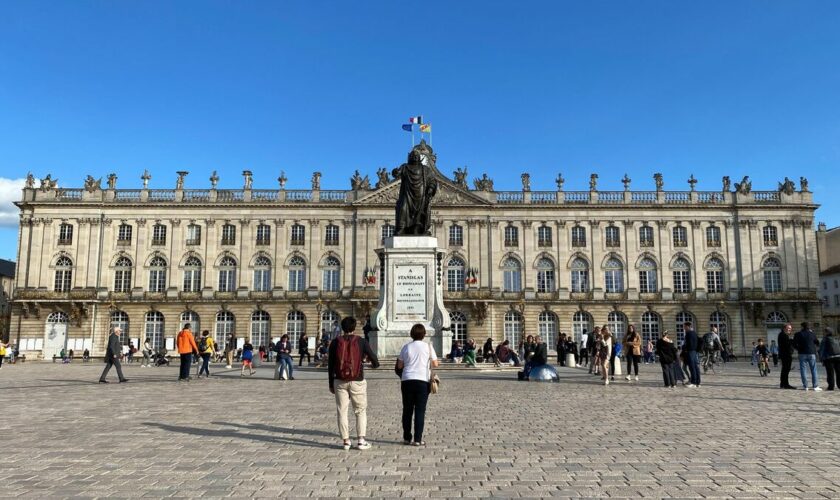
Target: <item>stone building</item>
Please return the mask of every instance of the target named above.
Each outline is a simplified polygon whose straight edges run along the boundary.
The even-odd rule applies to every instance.
[[[15,267],[15,263],[4,259],[0,259],[0,341],[8,342],[9,338],[9,327],[11,320],[11,301],[14,289]]]
[[[837,332],[840,325],[840,228],[827,229],[825,224],[818,224],[817,239],[820,269],[820,285],[818,293],[823,303],[823,323],[827,326],[832,326]]]
[[[48,175],[37,188],[31,175],[20,201],[19,254],[11,333],[27,354],[49,356],[63,345],[101,355],[110,326],[121,325],[125,342],[150,337],[155,345],[169,345],[183,323],[211,331],[221,343],[231,330],[259,345],[288,332],[294,344],[304,331],[314,338],[345,314],[362,318],[377,304],[379,266],[375,250],[393,230],[394,206],[399,186],[380,168],[375,185],[356,171],[347,190],[321,190],[317,171],[309,189],[287,189],[283,174],[276,189],[253,189],[251,172],[243,172],[243,189],[217,189],[218,176],[213,172],[209,188],[187,189],[187,172],[178,172],[174,189],[150,189],[148,172],[140,189],[116,189],[116,176],[109,176],[106,187],[89,175],[82,188],[62,188]],[[753,191],[748,177],[731,187],[728,176],[718,191],[697,191],[693,175],[683,191],[665,191],[663,176],[655,174],[655,191],[634,191],[626,175],[620,191],[600,191],[597,175],[591,175],[589,191],[564,191],[562,175],[550,191],[531,190],[529,174],[523,174],[520,191],[496,191],[486,173],[468,186],[466,169],[457,169],[452,180],[436,170],[440,186],[433,205],[434,234],[446,252],[442,271],[454,337],[516,341],[524,334],[542,334],[552,347],[559,331],[579,335],[597,324],[609,324],[622,333],[630,322],[651,340],[667,328],[682,336],[679,324],[690,319],[703,331],[716,324],[740,354],[753,338],[776,332],[783,321],[820,321],[819,278],[813,221],[815,206],[804,178],[798,191],[788,179],[774,191]]]

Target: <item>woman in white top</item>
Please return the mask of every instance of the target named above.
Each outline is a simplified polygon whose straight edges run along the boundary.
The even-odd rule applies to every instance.
[[[601,329],[602,343],[602,357],[601,359],[602,365],[601,369],[602,373],[602,379],[605,385],[609,385],[610,369],[610,360],[612,352],[614,340],[608,325],[604,325]]]
[[[426,443],[422,440],[426,408],[430,389],[431,368],[439,366],[439,362],[433,347],[429,344],[423,341],[426,333],[424,326],[416,323],[409,332],[413,341],[404,345],[398,357],[397,368],[402,370],[401,381],[401,389],[403,404],[402,420],[405,445],[422,446]],[[412,416],[414,421],[414,431],[412,439]]]

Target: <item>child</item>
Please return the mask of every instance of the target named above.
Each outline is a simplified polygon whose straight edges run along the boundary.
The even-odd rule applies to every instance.
[[[246,367],[249,369],[249,376],[253,375],[255,371],[252,364],[253,356],[253,346],[247,338],[242,348],[242,361],[241,376],[244,376],[244,374]]]

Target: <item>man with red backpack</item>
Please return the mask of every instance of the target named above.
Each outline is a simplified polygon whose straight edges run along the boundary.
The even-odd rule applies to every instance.
[[[341,322],[341,329],[343,334],[332,340],[329,347],[328,362],[329,384],[330,392],[334,394],[336,399],[338,427],[343,441],[343,450],[349,450],[351,445],[348,416],[348,410],[351,403],[356,417],[356,426],[358,437],[357,446],[359,450],[367,450],[372,446],[365,440],[367,420],[366,414],[367,402],[367,385],[364,379],[363,362],[366,355],[374,369],[379,367],[379,360],[365,339],[355,334],[356,326],[356,320],[352,317],[346,317]]]

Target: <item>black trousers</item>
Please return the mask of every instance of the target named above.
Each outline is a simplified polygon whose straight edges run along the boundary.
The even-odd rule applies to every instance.
[[[311,356],[308,350],[306,350],[300,352],[299,366],[302,366],[303,360],[305,356],[307,359],[307,363],[311,363]]]
[[[180,368],[179,379],[181,380],[190,378],[190,368],[193,356],[192,352],[187,354],[180,354]]]
[[[121,364],[119,360],[115,358],[111,358],[106,361],[106,365],[100,377],[100,381],[105,381],[106,377],[112,366],[114,366],[117,372],[118,378],[121,381],[125,380],[121,368]]]
[[[675,368],[674,363],[668,363],[660,362],[662,370],[664,383],[664,387],[671,387],[676,385],[676,379]],[[639,358],[641,356],[633,356]],[[628,368],[628,374],[629,372],[629,366]]]
[[[615,372],[615,367],[616,357],[614,353],[610,355],[609,363],[610,361],[609,369],[609,373],[610,377],[613,377]]]
[[[423,434],[426,409],[430,390],[430,383],[420,380],[407,380],[401,382],[401,389],[403,405],[402,421],[403,427],[403,437],[404,441],[412,441],[412,416],[414,423],[413,441],[421,443]]]
[[[639,363],[641,359],[640,355],[627,354],[627,375],[629,376],[631,372],[631,367],[634,368],[635,375],[638,376],[639,368]]]
[[[773,363],[774,367],[778,365],[778,361],[779,357],[778,354],[772,354]]]
[[[840,358],[835,358],[824,361],[824,365],[826,370],[828,382],[828,390],[834,390],[836,386],[836,388],[840,389]]]
[[[781,356],[781,360],[782,366],[780,374],[780,387],[783,388],[790,386],[788,379],[792,364],[792,356]]]
[[[557,361],[560,366],[565,366],[566,359],[566,351],[564,350],[558,350],[557,353]]]

